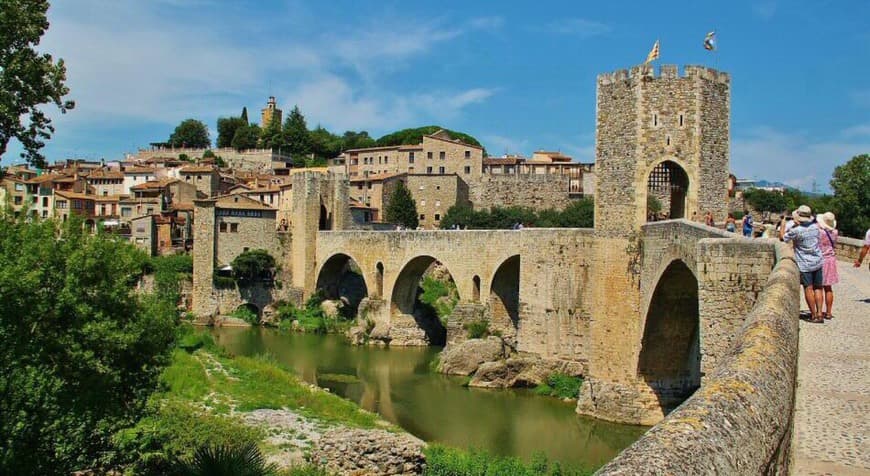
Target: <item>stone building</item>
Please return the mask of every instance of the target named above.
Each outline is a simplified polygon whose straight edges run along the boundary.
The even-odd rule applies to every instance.
[[[214,166],[190,165],[181,168],[178,172],[180,181],[181,180],[195,185],[197,190],[203,193],[207,197],[215,196],[219,193],[221,185],[221,177],[219,171]]]
[[[482,169],[483,151],[482,147],[451,139],[446,131],[441,130],[431,135],[424,135],[420,144],[369,148],[348,150],[342,155],[348,176],[353,179],[378,174],[392,174],[399,173],[436,175],[455,174],[466,180],[472,180],[479,177]]]
[[[260,127],[264,129],[274,120],[281,124],[282,122],[282,110],[277,107],[276,97],[270,96],[268,99],[266,107],[261,110],[261,118]]]
[[[407,176],[407,185],[415,200],[417,209],[420,226],[424,229],[438,229],[442,219],[451,206],[460,205],[470,206],[469,193],[469,188],[466,182],[456,174],[442,175],[425,175],[413,174]]]

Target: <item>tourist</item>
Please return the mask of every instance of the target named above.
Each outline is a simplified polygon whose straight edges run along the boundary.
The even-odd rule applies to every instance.
[[[707,226],[714,227],[715,223],[712,212],[711,211],[707,211],[705,215],[705,223]]]
[[[749,211],[744,211],[744,215],[742,221],[742,231],[744,236],[749,238],[753,238],[754,223],[751,215]]]
[[[825,310],[822,314],[824,319],[833,319],[832,311],[833,299],[832,285],[838,283],[839,279],[836,260],[836,253],[835,246],[838,239],[835,216],[832,212],[827,212],[816,217],[816,221],[819,228],[819,245],[823,258],[823,291],[825,306]]]
[[[824,323],[821,312],[823,297],[822,293],[823,279],[823,259],[819,245],[819,231],[809,207],[802,205],[792,213],[796,225],[784,235],[784,242],[793,242],[795,261],[800,272],[801,283],[804,288],[805,298],[811,314],[811,323]]]
[[[859,257],[854,263],[854,267],[860,267],[865,257],[870,251],[870,229],[869,227],[867,231],[866,231],[862,249],[860,253]]]
[[[777,239],[777,235],[775,230],[775,226],[771,223],[766,223],[762,226],[764,227],[761,237],[767,239]]]
[[[732,213],[728,213],[728,215],[726,219],[725,227],[726,231],[733,233],[737,232],[736,231],[736,220]]]

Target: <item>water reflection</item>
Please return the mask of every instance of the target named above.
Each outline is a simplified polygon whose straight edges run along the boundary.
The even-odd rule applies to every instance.
[[[351,346],[338,337],[291,334],[266,329],[222,328],[213,331],[217,341],[233,354],[250,355],[269,353],[282,363],[292,368],[306,381],[322,386],[356,402],[365,409],[376,412],[424,440],[446,443],[453,446],[482,448],[497,454],[527,458],[536,452],[543,452],[553,459],[567,463],[599,466],[611,459],[622,449],[636,440],[645,431],[643,427],[619,425],[577,416],[572,405],[554,399],[535,396],[528,391],[491,390],[466,388],[461,385],[462,379],[443,376],[432,372],[429,365],[440,349],[434,348],[395,348],[387,349]]]

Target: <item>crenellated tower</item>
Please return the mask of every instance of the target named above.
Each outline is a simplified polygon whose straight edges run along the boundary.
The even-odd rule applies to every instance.
[[[630,235],[649,219],[648,197],[654,197],[668,218],[690,218],[696,213],[700,216],[710,210],[717,221],[725,220],[729,160],[730,75],[702,66],[686,66],[681,76],[676,65],[662,65],[658,75],[652,65],[640,65],[633,68],[599,75],[597,83],[595,229],[606,236]]]

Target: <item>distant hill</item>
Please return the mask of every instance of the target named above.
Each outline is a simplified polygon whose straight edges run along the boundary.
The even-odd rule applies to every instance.
[[[461,141],[473,145],[483,147],[477,139],[467,134],[450,130],[436,125],[432,125],[415,128],[411,128],[405,129],[388,134],[376,140],[376,146],[415,145],[421,143],[423,135],[432,135],[439,130],[444,129],[452,139]]]

